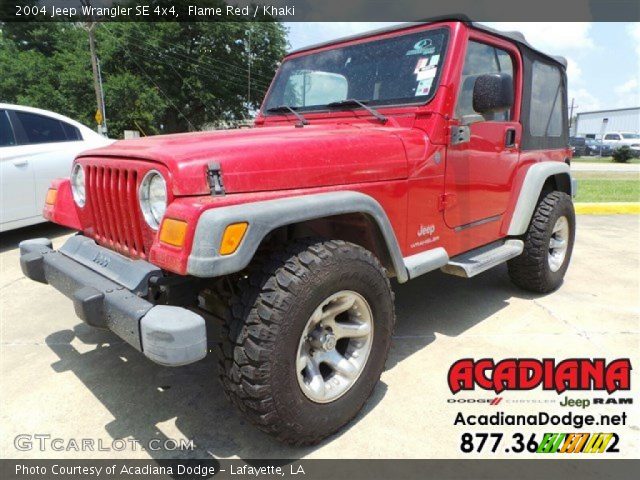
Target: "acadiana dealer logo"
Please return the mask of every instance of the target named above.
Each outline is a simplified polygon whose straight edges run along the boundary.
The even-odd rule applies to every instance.
[[[486,358],[480,360],[462,359],[453,363],[448,372],[448,385],[453,395],[462,390],[473,390],[477,388],[492,391],[498,394],[506,390],[532,390],[541,386],[543,390],[554,390],[559,394],[569,390],[605,390],[610,394],[619,390],[630,390],[630,375],[632,368],[628,358],[614,360],[608,363],[603,359],[567,359],[556,363],[556,359],[506,359],[496,362],[492,359]]]
[[[627,412],[592,414],[583,410],[592,405],[633,405],[633,398],[601,397],[590,398],[581,394],[574,398],[566,395],[561,399],[547,399],[557,409],[562,409],[561,413],[546,411],[505,412],[502,406],[506,403],[530,402],[535,400],[503,399],[500,393],[506,391],[530,391],[536,389],[555,392],[559,395],[566,391],[605,391],[610,395],[617,391],[630,391],[630,375],[632,368],[629,358],[616,359],[609,362],[605,359],[572,358],[559,361],[552,359],[511,358],[497,361],[487,358],[476,360],[467,358],[454,362],[448,372],[448,387],[454,395],[461,391],[482,390],[493,392],[498,396],[481,398],[450,398],[446,402],[458,405],[467,404],[484,404],[489,406],[494,412],[473,411],[467,414],[458,411],[452,425],[465,428],[459,438],[459,451],[466,454],[547,454],[551,453],[616,454],[621,453],[621,435],[613,430],[628,424]],[[591,431],[577,432],[585,427],[593,427]],[[543,431],[528,431],[532,427]],[[506,431],[494,431],[503,428],[510,429]],[[546,410],[553,406],[547,402]],[[469,431],[477,428],[482,430],[475,432]]]

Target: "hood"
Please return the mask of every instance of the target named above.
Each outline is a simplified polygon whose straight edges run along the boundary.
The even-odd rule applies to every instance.
[[[167,167],[171,175],[170,182],[174,195],[202,195],[211,193],[206,178],[207,165],[212,162],[219,163],[226,193],[252,192],[361,183],[407,178],[407,158],[401,138],[409,129],[368,124],[331,124],[310,125],[298,129],[292,125],[157,136],[119,141],[107,147],[81,153],[83,157],[111,157],[159,162]]]

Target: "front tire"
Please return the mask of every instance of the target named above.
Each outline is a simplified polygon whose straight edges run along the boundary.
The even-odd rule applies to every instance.
[[[389,349],[395,321],[393,294],[385,271],[375,256],[360,246],[341,241],[305,240],[290,244],[285,251],[257,264],[240,286],[241,293],[232,301],[232,321],[223,328],[220,345],[220,377],[226,394],[251,422],[284,442],[299,445],[316,443],[339,429],[355,417],[371,394],[383,370]]]
[[[535,211],[527,232],[524,236],[524,249],[522,254],[508,262],[508,269],[510,277],[513,283],[526,290],[538,293],[547,293],[555,290],[561,285],[570,261],[575,238],[575,214],[571,197],[563,192],[555,191],[543,195]]]

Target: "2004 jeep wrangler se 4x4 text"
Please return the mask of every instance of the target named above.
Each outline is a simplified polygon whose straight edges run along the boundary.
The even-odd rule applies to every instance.
[[[310,47],[289,54],[280,66],[252,129],[181,134],[120,141],[107,147],[83,153],[75,161],[69,178],[53,182],[43,213],[47,219],[80,231],[55,252],[47,238],[21,242],[21,268],[27,277],[53,286],[71,299],[78,317],[91,326],[109,329],[153,361],[170,367],[200,361],[208,352],[206,322],[223,322],[218,344],[219,374],[224,391],[253,424],[291,444],[314,444],[342,427],[360,411],[379,379],[389,350],[395,319],[391,277],[402,283],[436,269],[468,278],[506,261],[512,282],[532,292],[547,293],[560,286],[571,257],[575,233],[567,126],[566,61],[536,51],[516,32],[498,32],[462,19],[441,20],[405,25]]]

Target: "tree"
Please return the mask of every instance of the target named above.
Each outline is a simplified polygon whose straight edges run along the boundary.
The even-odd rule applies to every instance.
[[[259,105],[286,48],[286,31],[279,22],[209,22],[187,23],[165,22],[149,23],[127,22],[103,22],[96,27],[97,50],[100,61],[104,86],[109,135],[118,138],[124,129],[140,129],[146,134],[181,132],[201,129],[205,125],[248,118]],[[77,23],[0,23],[0,64],[4,67],[0,79],[0,97],[3,101],[53,110],[94,126],[95,103],[87,34]],[[213,4],[222,4],[216,0],[209,0]]]

